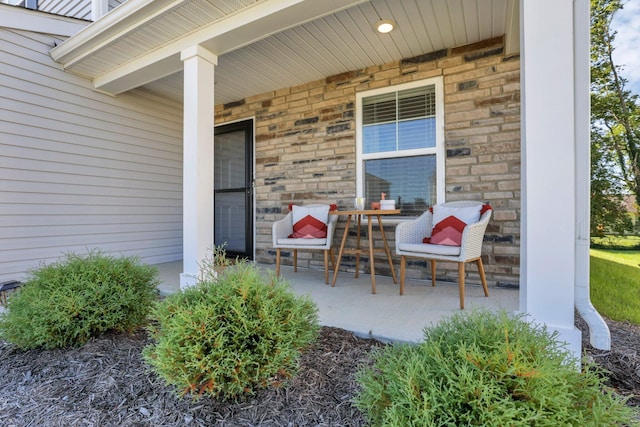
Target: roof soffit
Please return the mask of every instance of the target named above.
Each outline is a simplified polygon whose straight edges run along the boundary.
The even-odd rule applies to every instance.
[[[105,82],[139,69],[149,74],[168,75],[181,69],[179,54],[184,49],[198,44],[218,55],[237,49],[290,27],[349,7],[368,0],[177,0],[129,0],[106,16],[61,45],[51,50],[51,56],[68,71],[89,78]],[[165,67],[171,64],[173,69],[166,69],[153,73],[154,63],[162,63]],[[219,5],[224,2],[241,6],[232,11],[228,6],[223,13]]]
[[[332,75],[420,55],[441,49],[469,44],[504,35],[507,54],[519,52],[519,0],[346,0],[263,0],[230,14],[212,19],[202,12],[203,4],[252,0],[153,0],[156,17],[151,19],[151,13],[142,16],[146,23],[124,29],[113,23],[114,29],[103,24],[103,32],[91,37],[88,31],[81,40],[72,36],[73,45],[65,51],[66,43],[52,51],[52,56],[60,61],[68,71],[92,79],[95,89],[115,95],[142,85],[176,99],[182,99],[182,63],[179,52],[198,44],[220,57],[216,70],[216,101],[230,102],[250,95],[319,79]],[[376,34],[372,25],[381,17],[389,17],[398,23],[398,28],[388,35]],[[130,2],[141,9],[146,0],[129,0],[123,6]],[[186,24],[195,22],[192,31]],[[155,2],[164,2],[160,8]]]

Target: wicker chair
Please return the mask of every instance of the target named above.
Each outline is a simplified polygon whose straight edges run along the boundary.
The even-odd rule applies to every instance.
[[[293,250],[293,258],[294,272],[297,272],[297,250],[322,250],[324,254],[325,284],[329,284],[329,276],[328,259],[330,256],[333,268],[335,271],[335,255],[332,248],[332,241],[338,218],[338,215],[329,215],[327,226],[327,238],[288,238],[293,232],[293,216],[291,211],[282,219],[272,224],[272,232],[273,246],[276,250],[276,274],[280,275],[281,249]],[[307,205],[307,207],[312,207],[318,205]]]
[[[491,214],[490,208],[480,216],[479,221],[468,225],[464,228],[461,247],[421,243],[424,237],[431,237],[433,214],[428,210],[415,220],[400,223],[397,227],[395,235],[396,253],[401,256],[400,287],[400,294],[404,294],[404,287],[407,257],[424,258],[431,260],[431,270],[432,286],[435,286],[436,261],[449,261],[458,263],[458,273],[460,309],[464,309],[465,263],[475,261],[477,264],[485,296],[488,297],[488,290],[481,256],[482,242]],[[450,208],[462,207],[481,206],[482,202],[468,201],[457,201],[443,204]]]

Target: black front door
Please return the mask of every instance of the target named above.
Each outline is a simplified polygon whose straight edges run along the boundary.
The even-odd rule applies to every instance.
[[[253,258],[253,121],[249,120],[215,127],[214,150],[214,242],[216,247],[224,245],[227,255],[232,257]]]

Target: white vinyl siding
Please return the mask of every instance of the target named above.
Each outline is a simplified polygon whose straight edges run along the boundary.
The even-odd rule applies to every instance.
[[[83,253],[92,249],[140,257],[145,262],[156,263],[182,259],[182,105],[140,89],[114,98],[91,91],[91,82],[61,71],[47,53],[57,40],[55,36],[0,28],[0,94],[0,281],[22,279],[24,272],[43,262],[51,262],[67,252]]]
[[[92,0],[39,0],[37,10],[43,12],[79,19],[87,20],[91,20],[92,12]],[[108,10],[110,11],[128,0],[108,0]],[[0,0],[0,3],[15,5],[21,5],[24,0]]]
[[[38,0],[38,10],[44,12],[81,19],[90,20],[91,18],[91,0]]]
[[[126,1],[128,0],[109,0],[109,11],[110,11]]]

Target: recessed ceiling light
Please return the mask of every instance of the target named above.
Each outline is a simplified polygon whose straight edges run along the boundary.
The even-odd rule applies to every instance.
[[[393,20],[386,19],[378,21],[375,25],[375,27],[377,31],[384,34],[390,32],[394,29],[396,24]]]

